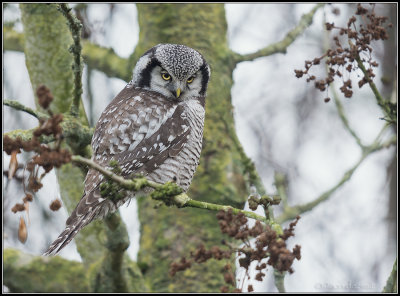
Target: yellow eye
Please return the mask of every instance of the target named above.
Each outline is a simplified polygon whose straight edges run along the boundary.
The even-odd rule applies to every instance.
[[[194,76],[192,76],[187,79],[187,83],[192,83],[194,79]]]
[[[167,73],[162,73],[161,75],[163,79],[167,81],[171,79],[171,76]]]

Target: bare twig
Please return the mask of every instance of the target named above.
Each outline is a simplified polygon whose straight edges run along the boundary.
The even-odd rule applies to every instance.
[[[311,25],[313,17],[318,9],[324,6],[324,4],[317,4],[310,12],[302,16],[299,23],[295,28],[288,32],[286,36],[280,41],[276,43],[270,45],[253,53],[244,55],[238,54],[234,54],[234,61],[236,64],[245,61],[251,61],[258,58],[268,56],[277,53],[286,53],[287,48],[295,41],[297,37],[301,35],[305,30],[305,29]]]
[[[335,191],[339,188],[346,182],[351,179],[352,175],[365,159],[374,152],[378,151],[382,149],[387,148],[397,143],[397,138],[395,135],[385,142],[379,144],[381,136],[388,126],[389,125],[385,125],[374,141],[371,145],[365,147],[362,154],[360,158],[354,166],[345,172],[339,182],[330,189],[323,193],[312,201],[304,204],[291,207],[284,207],[284,211],[280,216],[275,219],[277,223],[281,224],[294,218],[298,215],[300,215],[306,212],[310,211],[323,202],[330,198]]]

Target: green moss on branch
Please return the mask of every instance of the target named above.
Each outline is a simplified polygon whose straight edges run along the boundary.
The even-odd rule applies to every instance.
[[[43,257],[31,255],[12,249],[5,249],[3,253],[4,283],[13,293],[64,293],[82,293],[89,292],[89,288],[85,270],[82,263],[64,259],[59,256],[51,257]]]

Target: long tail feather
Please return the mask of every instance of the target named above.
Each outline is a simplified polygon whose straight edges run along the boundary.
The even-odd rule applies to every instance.
[[[63,248],[70,243],[70,242],[82,228],[89,224],[92,221],[99,216],[99,213],[104,211],[103,203],[104,199],[100,197],[100,192],[97,190],[95,190],[83,196],[75,210],[71,214],[66,223],[67,225],[65,229],[53,243],[48,248],[43,255],[56,255]]]

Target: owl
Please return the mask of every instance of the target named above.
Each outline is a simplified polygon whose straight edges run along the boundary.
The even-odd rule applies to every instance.
[[[174,44],[159,44],[147,51],[138,61],[133,71],[133,78],[105,109],[98,120],[91,143],[93,151],[92,160],[104,167],[108,168],[111,160],[117,161],[124,177],[128,178],[135,174],[142,174],[149,180],[162,184],[172,180],[187,192],[199,161],[202,145],[205,110],[205,99],[210,73],[210,67],[199,52],[187,46]],[[115,202],[100,195],[100,185],[104,179],[103,175],[94,169],[89,169],[85,180],[84,193],[80,201],[66,222],[66,228],[46,251],[44,255],[56,254],[70,242],[81,229],[92,221],[115,211],[132,197],[151,192],[151,188],[145,188],[142,192],[132,193]]]

